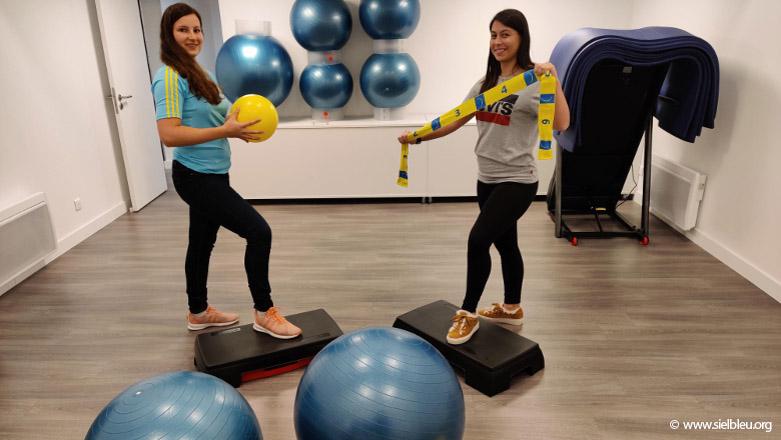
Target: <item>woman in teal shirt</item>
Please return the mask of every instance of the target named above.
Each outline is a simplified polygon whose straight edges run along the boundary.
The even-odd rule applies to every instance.
[[[238,123],[235,113],[226,116],[230,103],[222,94],[212,78],[195,60],[202,47],[203,39],[200,14],[188,5],[179,2],[167,8],[161,20],[161,59],[165,65],[157,71],[152,86],[155,101],[158,132],[165,146],[175,147],[172,178],[177,192],[189,206],[189,238],[185,266],[189,312],[187,316],[187,327],[193,331],[213,326],[227,326],[238,322],[238,314],[221,312],[207,303],[207,281],[209,261],[219,228],[223,226],[247,240],[244,262],[249,286],[254,302],[254,329],[282,339],[293,338],[301,334],[301,330],[286,320],[273,305],[268,274],[271,239],[271,229],[263,217],[229,185],[230,149],[227,138],[236,138],[248,141],[262,133],[247,128],[256,122]]]

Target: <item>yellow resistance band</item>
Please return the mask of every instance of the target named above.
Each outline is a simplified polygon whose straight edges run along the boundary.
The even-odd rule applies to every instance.
[[[540,140],[538,158],[542,160],[552,159],[552,145],[553,131],[552,126],[554,118],[555,108],[556,78],[548,73],[540,76],[535,75],[534,70],[528,70],[486,91],[472,99],[445,113],[408,135],[406,143],[402,144],[401,151],[401,161],[397,186],[408,187],[408,163],[409,143],[441,128],[449,125],[462,118],[484,109],[488,106],[535,83],[540,80],[540,95],[538,115],[538,127]]]

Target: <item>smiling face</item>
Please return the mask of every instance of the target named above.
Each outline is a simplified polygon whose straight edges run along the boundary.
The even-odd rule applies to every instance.
[[[501,63],[508,61],[516,60],[518,50],[520,46],[520,34],[515,30],[505,25],[496,19],[491,26],[491,34],[490,47],[492,55]]]
[[[178,19],[173,26],[173,34],[176,41],[190,56],[194,57],[198,55],[201,50],[203,42],[203,36],[200,21],[196,14],[189,14]]]

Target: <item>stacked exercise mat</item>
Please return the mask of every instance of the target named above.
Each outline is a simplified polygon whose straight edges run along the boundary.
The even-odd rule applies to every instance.
[[[556,67],[572,115],[569,129],[554,135],[561,149],[561,210],[565,213],[593,213],[614,211],[621,198],[621,193],[642,137],[653,116],[658,119],[660,128],[685,141],[693,142],[704,127],[713,128],[718,99],[719,77],[718,59],[714,50],[707,42],[682,30],[668,27],[649,27],[635,30],[615,30],[584,28],[564,36],[553,50],[551,61]],[[554,176],[549,189],[549,210],[554,211],[556,188]]]

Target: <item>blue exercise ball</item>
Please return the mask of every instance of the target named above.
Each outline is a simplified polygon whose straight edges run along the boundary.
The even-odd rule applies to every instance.
[[[395,108],[402,107],[410,103],[416,95],[420,86],[420,72],[414,60],[408,53],[383,53],[371,55],[363,65],[360,76],[360,83],[362,92],[371,105],[378,108]]]
[[[462,438],[465,424],[464,398],[459,382],[447,360],[430,344],[421,338],[406,331],[393,328],[367,328],[341,336],[329,344],[317,354],[306,370],[299,384],[294,405],[294,423],[298,440],[360,439],[365,440],[384,440],[397,439],[412,440],[435,439],[445,440]]]
[[[352,20],[349,9],[343,0],[296,0],[291,8],[290,21],[293,36],[299,44],[309,51],[326,51],[337,50],[343,47],[349,39],[352,28]]]
[[[347,67],[341,63],[335,64],[313,64],[306,67],[300,77],[299,85],[303,97],[310,106],[317,109],[337,109],[343,107],[351,97],[353,89],[353,79]]]
[[[264,96],[278,106],[286,99],[290,92],[293,82],[293,66],[290,56],[281,44],[273,37],[256,34],[242,34],[233,36],[226,41],[219,51],[216,61],[216,72],[217,80],[227,98],[231,101],[248,94],[258,94]]]
[[[98,414],[84,440],[156,439],[182,439],[189,438],[255,440],[262,439],[262,433],[255,414],[243,396],[230,385],[216,377],[196,372],[184,371],[159,375],[139,382],[126,389],[115,398]]]
[[[363,28],[372,39],[401,39],[408,38],[416,28],[420,18],[420,4],[418,0],[362,0],[359,7],[359,17]]]

